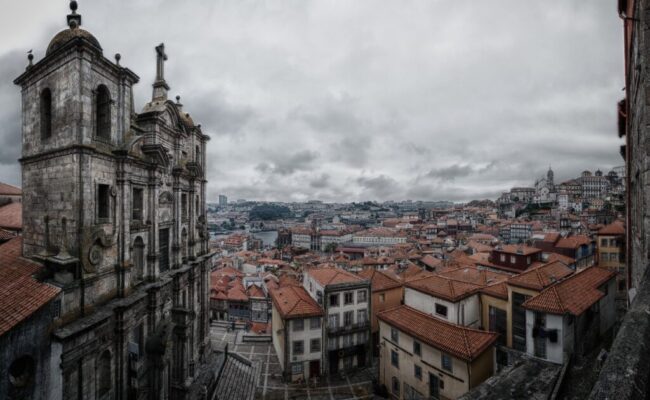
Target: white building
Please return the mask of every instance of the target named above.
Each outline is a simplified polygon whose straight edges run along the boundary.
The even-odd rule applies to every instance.
[[[445,321],[459,325],[478,328],[481,322],[480,315],[480,297],[478,292],[482,286],[455,280],[436,275],[408,281],[405,285],[404,292],[404,304]]]
[[[363,245],[392,245],[402,243],[406,243],[406,234],[397,230],[383,227],[369,229],[355,233],[352,238],[352,243]]]
[[[324,362],[323,368],[326,368],[331,375],[343,370],[348,370],[367,365],[370,361],[370,288],[370,281],[338,268],[325,267],[327,268],[311,268],[304,271],[303,284],[306,291],[323,307],[326,321],[323,331],[323,345],[327,352],[323,358]]]
[[[272,307],[272,335],[273,343],[285,380],[291,382],[310,379],[321,375],[322,371],[323,343],[322,345],[323,310],[313,298],[307,293],[303,287],[290,285],[271,291]]]
[[[528,354],[556,363],[561,364],[568,360],[571,355],[575,353],[582,355],[595,347],[601,339],[612,327],[616,319],[616,307],[615,303],[616,287],[615,272],[599,267],[589,267],[544,290],[523,303],[526,313],[526,350]]]

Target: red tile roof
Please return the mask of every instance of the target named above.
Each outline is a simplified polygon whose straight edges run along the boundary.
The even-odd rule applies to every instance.
[[[606,295],[598,289],[599,287],[615,277],[615,272],[604,268],[596,267],[590,267],[581,271],[557,284],[546,289],[539,294],[529,299],[523,303],[523,307],[532,310],[554,314],[570,314],[578,316]]]
[[[248,301],[249,299],[242,287],[241,285],[237,285],[230,288],[227,292],[227,297],[229,301]]]
[[[30,316],[57,296],[61,289],[57,287],[37,281],[32,276],[43,268],[40,264],[22,258],[22,237],[16,237],[0,246],[0,336]]]
[[[313,299],[303,287],[299,286],[285,286],[271,292],[271,297],[273,304],[283,319],[302,318],[323,315],[323,311],[319,304]]]
[[[20,188],[4,183],[0,182],[0,195],[14,196],[18,196],[22,195],[22,191]]]
[[[511,275],[506,273],[502,273],[483,269],[479,269],[476,267],[463,267],[440,273],[440,276],[460,281],[483,286],[494,284],[507,280]]]
[[[506,282],[503,282],[495,284],[482,288],[481,291],[483,293],[501,299],[508,300],[508,291]]]
[[[363,278],[371,281],[371,288],[372,292],[377,292],[392,289],[398,288],[402,285],[401,282],[382,271],[379,271],[372,268],[368,268],[359,272],[358,275]]]
[[[454,302],[470,296],[478,291],[481,287],[480,285],[459,281],[436,275],[432,275],[407,281],[404,286],[421,292],[427,294]]]
[[[586,245],[590,244],[592,240],[588,237],[584,235],[576,235],[562,238],[556,243],[555,247],[561,248],[576,249],[582,245]]]
[[[442,266],[442,260],[441,260],[430,255],[426,255],[420,259],[420,262],[431,268],[435,269],[440,266]]]
[[[536,248],[524,245],[504,245],[500,248],[495,248],[495,251],[498,251],[504,253],[512,254],[529,255],[541,252],[541,250]]]
[[[379,319],[427,344],[453,356],[468,361],[472,361],[489,349],[497,339],[498,334],[459,326],[441,320],[405,305],[377,313]]]
[[[568,265],[574,264],[576,261],[574,258],[566,256],[561,254],[555,253],[548,253],[546,260],[547,263],[552,263],[550,262],[558,261]]]
[[[16,237],[16,233],[2,229],[0,229],[0,241],[6,241]]]
[[[355,283],[364,281],[364,279],[352,273],[338,268],[327,267],[323,268],[310,268],[307,273],[323,286],[345,283]]]
[[[0,207],[0,227],[14,230],[18,229],[22,229],[22,203],[18,202],[13,202]]]
[[[549,286],[574,273],[574,271],[564,264],[558,261],[554,261],[528,270],[516,276],[511,277],[507,282],[511,285],[521,287],[538,291],[540,291]]]
[[[613,223],[602,228],[596,233],[599,235],[625,235],[626,233],[625,227],[622,221],[614,221]]]
[[[256,285],[252,284],[254,285],[249,286],[247,290],[247,293],[249,297],[258,298],[265,298],[266,296],[264,292],[261,288]]]

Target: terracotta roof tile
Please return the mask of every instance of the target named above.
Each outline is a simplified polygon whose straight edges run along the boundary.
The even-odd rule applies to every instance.
[[[60,291],[60,288],[37,281],[32,276],[43,268],[40,264],[22,258],[22,237],[16,237],[0,246],[0,336],[19,323],[30,316],[43,306],[55,298]]]
[[[327,267],[323,268],[310,268],[307,273],[323,286],[345,283],[363,282],[364,279],[352,273],[338,268]]]
[[[323,311],[319,304],[313,299],[303,287],[299,286],[285,286],[271,292],[271,298],[274,306],[278,311],[283,319],[300,318],[323,315]]]
[[[559,239],[556,244],[556,247],[561,248],[575,249],[581,246],[590,244],[592,240],[588,237],[584,235],[575,235],[564,238]]]
[[[516,254],[529,255],[541,252],[541,250],[536,248],[524,245],[504,245],[500,248],[495,248],[495,250],[505,253],[512,254]]]
[[[600,299],[606,295],[598,289],[602,285],[615,277],[615,272],[599,267],[590,267],[581,271],[557,284],[546,289],[539,294],[527,300],[523,305],[527,309],[555,314],[571,314],[576,316],[580,315]]]
[[[406,287],[428,294],[454,302],[467,297],[477,292],[482,287],[476,284],[458,281],[438,275],[432,275],[417,279],[409,280],[405,283]]]
[[[614,221],[614,222],[598,230],[597,234],[600,235],[625,235],[626,233],[625,226],[623,222],[621,221]]]
[[[0,195],[17,196],[18,196],[22,195],[22,191],[20,188],[4,183],[0,182]]]
[[[0,227],[10,229],[22,229],[22,203],[18,202],[14,202],[0,207]]]
[[[403,305],[377,314],[379,319],[416,338],[427,344],[453,356],[468,361],[472,361],[482,354],[496,341],[498,334],[459,326],[446,322],[407,306]]]
[[[530,289],[540,291],[549,286],[574,273],[574,271],[560,261],[554,261],[528,270],[518,275],[512,277],[507,281],[511,285]]]
[[[359,272],[358,275],[363,278],[371,281],[371,288],[372,292],[377,292],[397,288],[402,285],[400,281],[382,271],[379,271],[372,268],[368,268]]]

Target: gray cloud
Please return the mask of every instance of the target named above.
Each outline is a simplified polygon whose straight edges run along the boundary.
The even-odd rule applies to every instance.
[[[615,104],[623,95],[622,31],[619,18],[608,2],[572,0],[479,2],[465,0],[452,3],[417,0],[405,4],[381,0],[276,2],[272,3],[195,1],[190,2],[117,0],[110,2],[81,2],[84,27],[96,35],[109,59],[119,51],[123,64],[142,77],[135,89],[136,111],[150,98],[155,69],[154,46],[164,41],[169,57],[165,70],[172,95],[180,94],[185,108],[212,138],[208,145],[209,197],[223,192],[232,198],[299,201],[318,198],[328,201],[383,200],[387,199],[464,200],[494,196],[511,186],[530,185],[552,165],[558,180],[569,179],[584,169],[607,169],[624,164],[617,151],[622,141],[616,136]],[[0,44],[0,181],[20,184],[20,92],[11,82],[26,66],[25,52],[33,47],[37,62],[43,55],[49,39],[65,27],[66,3],[41,0],[34,2],[8,2],[3,15],[29,15],[28,19],[6,18],[0,26],[0,37],[12,37]]]

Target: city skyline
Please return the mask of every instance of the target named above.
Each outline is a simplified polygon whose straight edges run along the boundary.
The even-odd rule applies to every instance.
[[[141,80],[135,88],[136,112],[140,111],[150,94],[155,70],[155,46],[164,40],[169,57],[166,67],[172,97],[179,93],[186,109],[213,139],[208,145],[208,198],[213,202],[221,192],[232,199],[291,201],[436,200],[463,201],[495,197],[512,186],[527,185],[552,163],[558,182],[595,166],[605,170],[623,163],[617,150],[622,142],[616,138],[616,107],[611,98],[623,97],[622,57],[616,57],[622,37],[621,22],[608,4],[584,4],[573,1],[534,5],[505,2],[499,7],[471,4],[417,3],[408,9],[387,1],[382,8],[365,1],[347,5],[322,2],[267,4],[254,3],[218,4],[199,2],[190,5],[170,2],[164,7],[152,7],[152,2],[98,4],[81,1],[85,28],[97,35],[107,57],[121,53],[121,64],[139,73]],[[66,2],[43,2],[39,5],[14,3],[7,6],[6,19],[29,12],[30,24],[7,19],[1,29],[16,40],[0,45],[0,121],[4,125],[0,155],[0,180],[20,186],[20,92],[11,82],[27,65],[26,52],[32,48],[37,62],[44,54],[44,43],[65,26]],[[161,22],[159,30],[139,22],[144,14]]]

